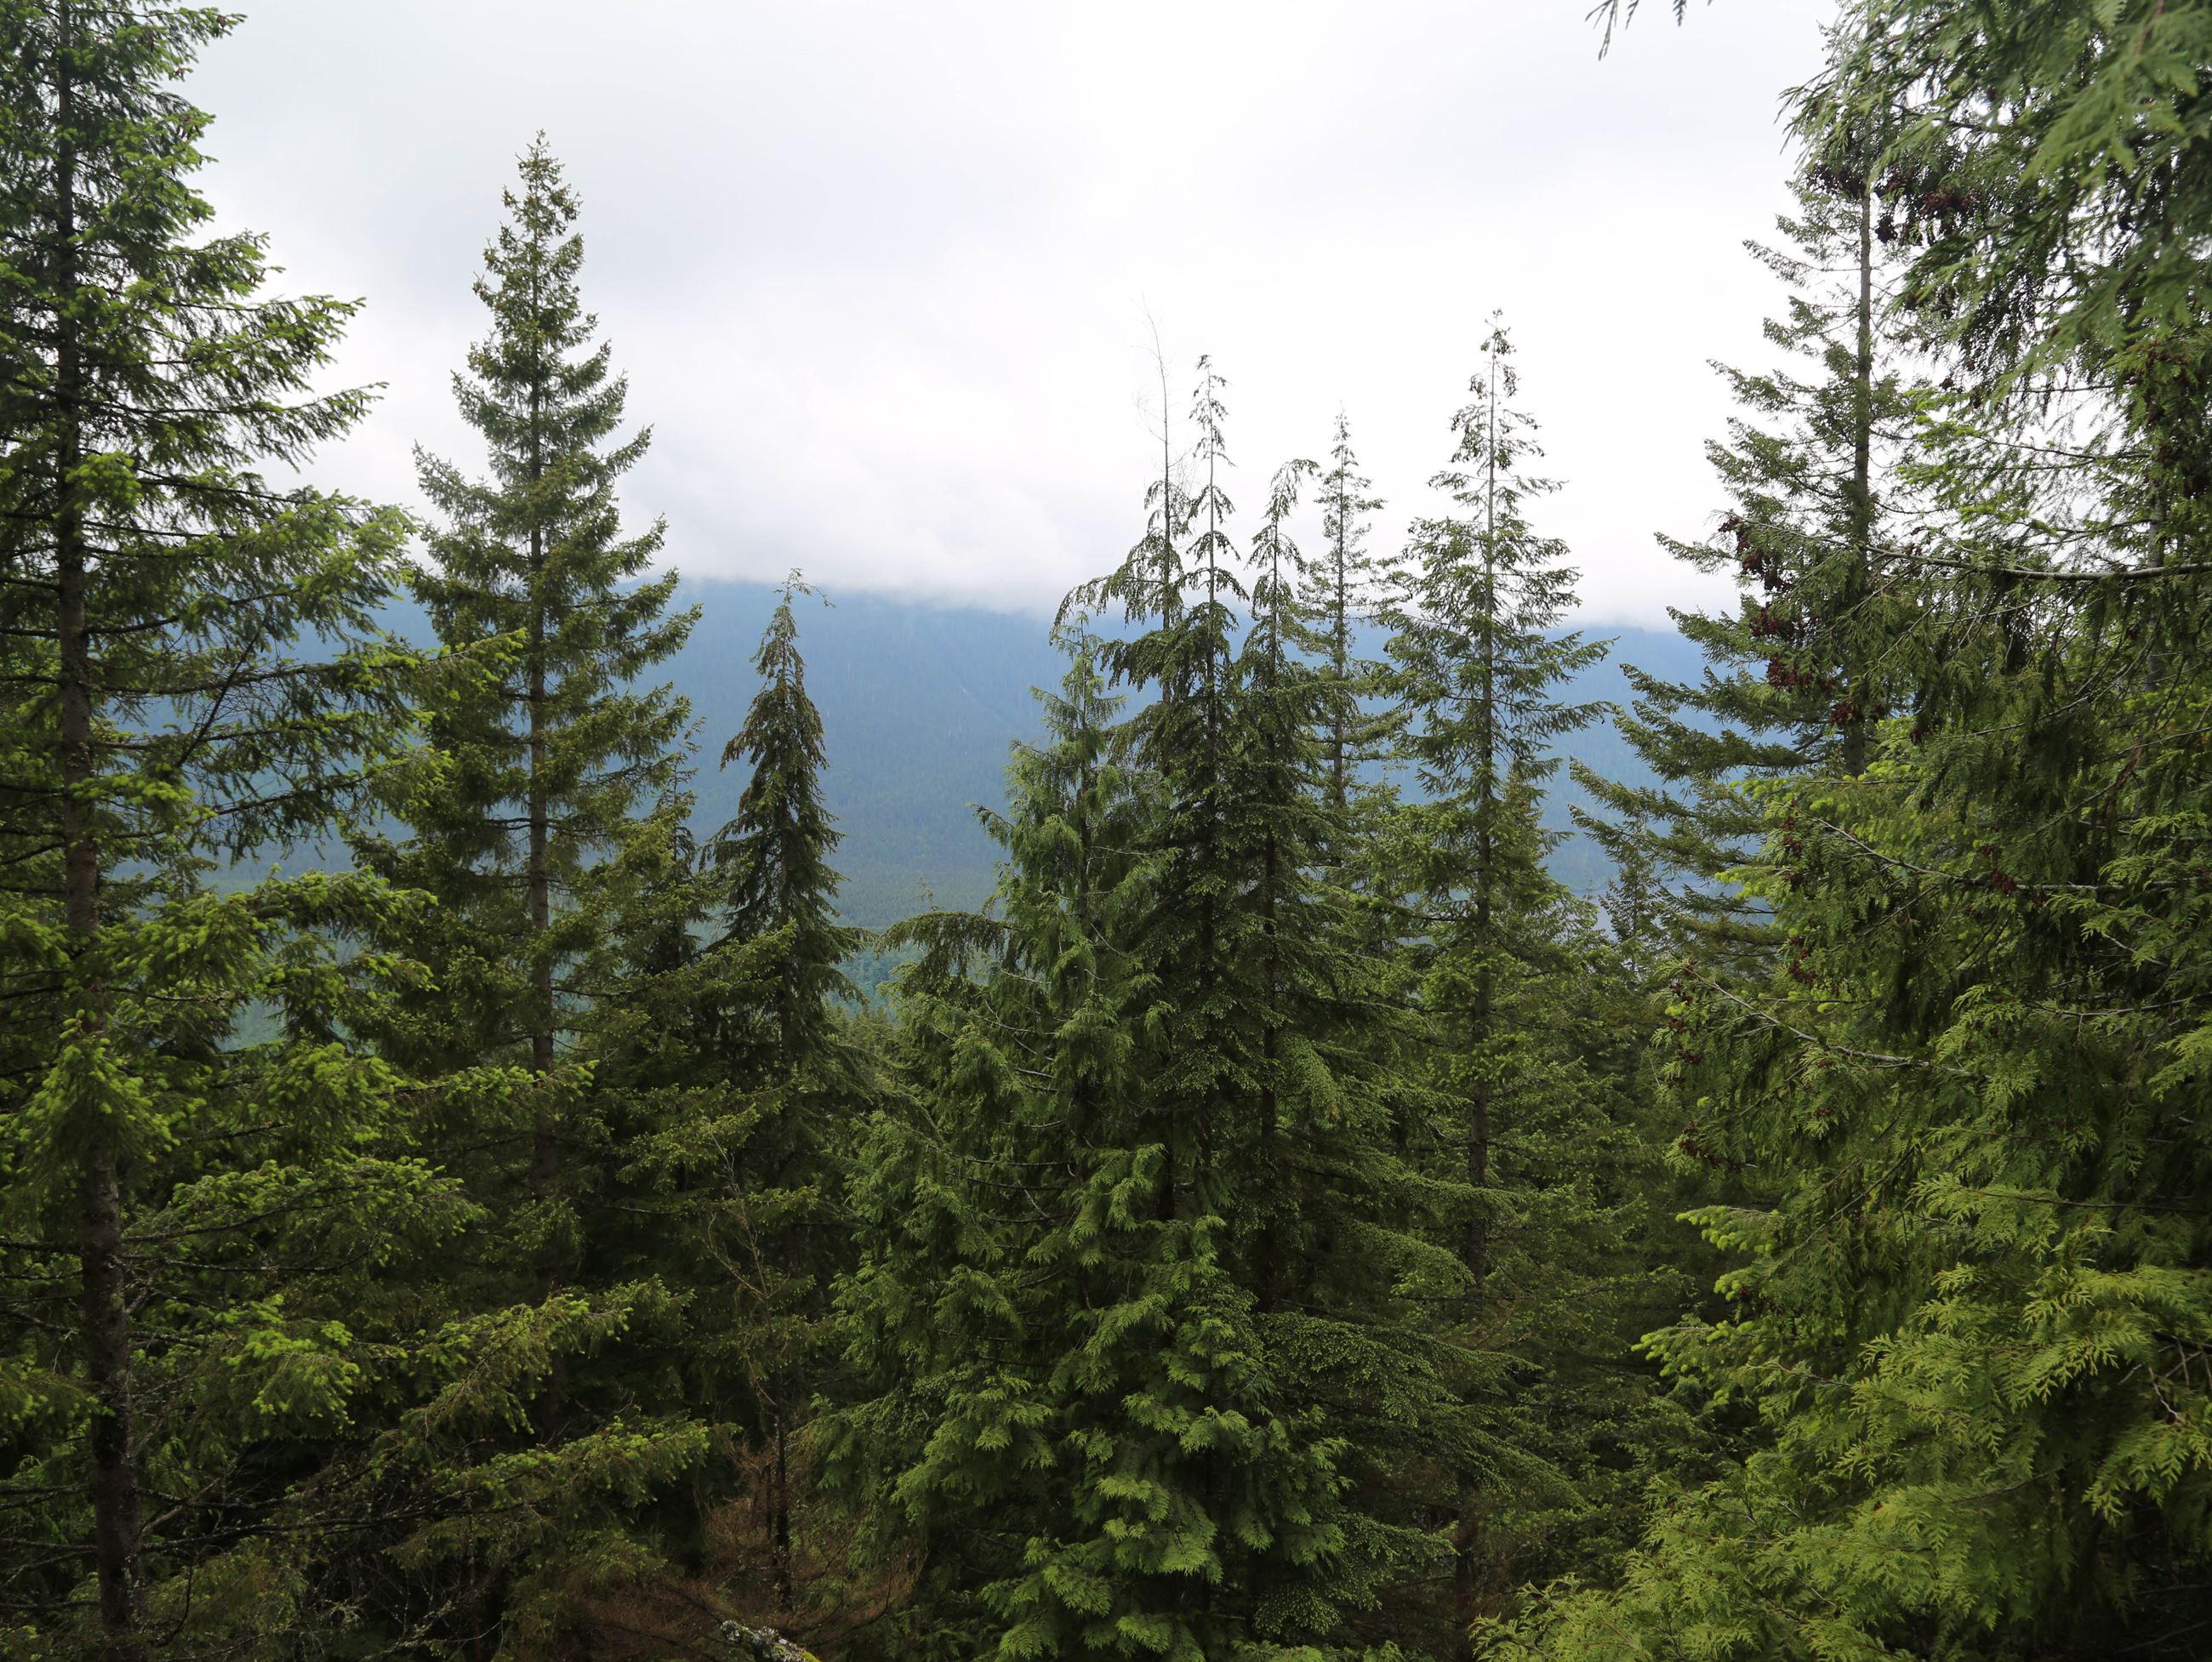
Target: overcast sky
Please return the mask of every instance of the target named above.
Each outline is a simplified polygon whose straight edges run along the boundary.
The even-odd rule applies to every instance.
[[[624,492],[633,515],[666,514],[671,560],[691,574],[766,579],[796,565],[825,585],[1040,611],[1135,540],[1156,440],[1151,323],[1157,319],[1181,407],[1200,351],[1226,373],[1237,500],[1254,509],[1280,460],[1324,454],[1340,403],[1387,506],[1376,535],[1393,543],[1423,510],[1492,308],[1504,311],[1561,492],[1540,516],[1575,551],[1588,621],[1650,623],[1685,591],[1651,533],[1703,534],[1719,503],[1701,448],[1728,414],[1709,361],[1756,361],[1774,285],[1741,250],[1785,203],[1779,94],[1815,68],[1818,0],[1718,0],[1678,28],[1656,2],[1603,60],[1585,0],[1369,0],[1362,4],[805,0],[257,0],[239,32],[209,52],[191,94],[216,115],[205,183],[224,220],[270,233],[285,287],[365,297],[339,370],[390,389],[366,428],[315,469],[320,481],[415,506],[410,445],[474,461],[447,380],[485,317],[468,290],[517,153],[542,126],[582,196],[586,289],[656,445]]]

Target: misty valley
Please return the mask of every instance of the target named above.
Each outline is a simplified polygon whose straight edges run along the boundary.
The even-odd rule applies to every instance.
[[[1858,0],[1821,9],[1820,58],[1779,100],[1787,209],[1748,252],[1767,297],[1760,357],[1721,367],[1703,521],[1649,526],[1670,616],[1610,623],[1618,574],[1570,541],[1542,427],[1573,344],[1463,296],[1418,410],[1316,409],[1293,454],[1253,454],[1238,365],[1147,346],[1133,465],[1079,458],[1122,495],[1121,527],[1054,610],[832,580],[805,545],[746,552],[782,580],[696,570],[644,468],[658,435],[593,300],[597,219],[545,134],[480,180],[482,250],[448,367],[460,445],[412,443],[410,506],[327,482],[382,391],[337,373],[360,305],[282,282],[283,234],[237,229],[207,185],[201,69],[244,19],[154,0],[0,0],[0,1656],[109,1662],[2197,1662],[2212,1653],[2212,0]],[[1577,45],[1753,28],[1741,8],[1612,3]],[[1370,433],[1427,432],[1425,495],[1386,502]],[[510,22],[589,88],[594,49],[516,9]],[[1309,114],[1325,135],[1380,117],[1388,86]],[[733,401],[760,385],[702,346],[689,372]],[[1201,153],[1156,232],[1206,213]]]

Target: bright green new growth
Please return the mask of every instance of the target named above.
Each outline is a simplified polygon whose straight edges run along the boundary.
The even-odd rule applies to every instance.
[[[1856,197],[1905,275],[1875,326],[1976,379],[1923,395],[1868,537],[1855,644],[1886,692],[1768,779],[1741,787],[1739,883],[1771,949],[1680,961],[1664,1041],[1684,1162],[1755,1174],[1756,1193],[1696,1216],[1738,1265],[1723,1282],[1728,1319],[1677,1324],[1647,1343],[1686,1386],[1757,1428],[1717,1482],[1677,1494],[1613,1591],[1562,1590],[1494,1638],[1507,1658],[2195,1658],[2208,1627],[2211,1286],[2204,1219],[2204,680],[2205,326],[2175,274],[2203,258],[2203,96],[2168,54],[2211,42],[2212,8],[1877,5],[1833,39],[1832,73],[1801,106],[1808,191]],[[1838,135],[1875,133],[1839,173]],[[2073,400],[2071,422],[2029,393]]]

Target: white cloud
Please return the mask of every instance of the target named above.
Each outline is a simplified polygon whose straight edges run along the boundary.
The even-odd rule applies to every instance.
[[[1514,325],[1528,393],[1565,486],[1546,519],[1576,549],[1592,621],[1653,621],[1682,582],[1650,535],[1704,530],[1717,502],[1701,452],[1728,413],[1707,360],[1755,358],[1773,290],[1741,250],[1784,202],[1778,94],[1815,67],[1819,13],[1810,0],[1722,4],[1676,29],[1656,6],[1601,62],[1583,0],[1425,0],[1368,4],[709,3],[708,0],[265,0],[202,67],[193,94],[217,115],[209,187],[224,216],[270,233],[289,286],[364,294],[370,305],[343,351],[343,375],[391,385],[376,416],[318,475],[388,499],[414,501],[409,444],[469,458],[447,383],[482,316],[467,289],[517,150],[544,126],[584,197],[587,291],[657,444],[625,494],[635,516],[669,515],[671,558],[700,575],[772,577],[797,564],[823,583],[1035,610],[1113,561],[1134,537],[1152,454],[1148,312],[1158,318],[1179,385],[1201,349],[1231,376],[1231,446],[1250,504],[1279,459],[1322,452],[1340,401],[1389,506],[1382,537],[1421,508],[1492,307]]]

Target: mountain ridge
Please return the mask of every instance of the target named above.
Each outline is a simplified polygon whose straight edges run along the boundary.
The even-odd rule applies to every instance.
[[[1041,731],[1034,689],[1057,685],[1063,664],[1042,619],[860,591],[794,603],[809,689],[822,715],[827,761],[823,796],[844,836],[835,863],[846,880],[842,904],[851,921],[873,929],[933,906],[970,907],[984,900],[994,882],[997,852],[970,806],[1001,807],[1010,746]],[[700,748],[696,824],[708,834],[735,814],[743,769],[714,766],[753,695],[752,652],[777,597],[776,585],[720,579],[685,579],[678,600],[701,605],[701,619],[684,648],[664,666],[666,678],[691,701]],[[1694,674],[1701,660],[1694,646],[1673,631],[1618,627],[1583,632],[1616,643],[1604,663],[1571,682],[1566,697],[1626,702],[1623,662],[1671,676]],[[1608,722],[1578,733],[1564,751],[1611,778],[1644,777],[1632,751]],[[1607,870],[1588,840],[1570,835],[1552,862],[1560,880],[1585,893],[1602,886]],[[1582,797],[1563,773],[1549,795],[1547,822],[1569,831],[1569,807]]]

